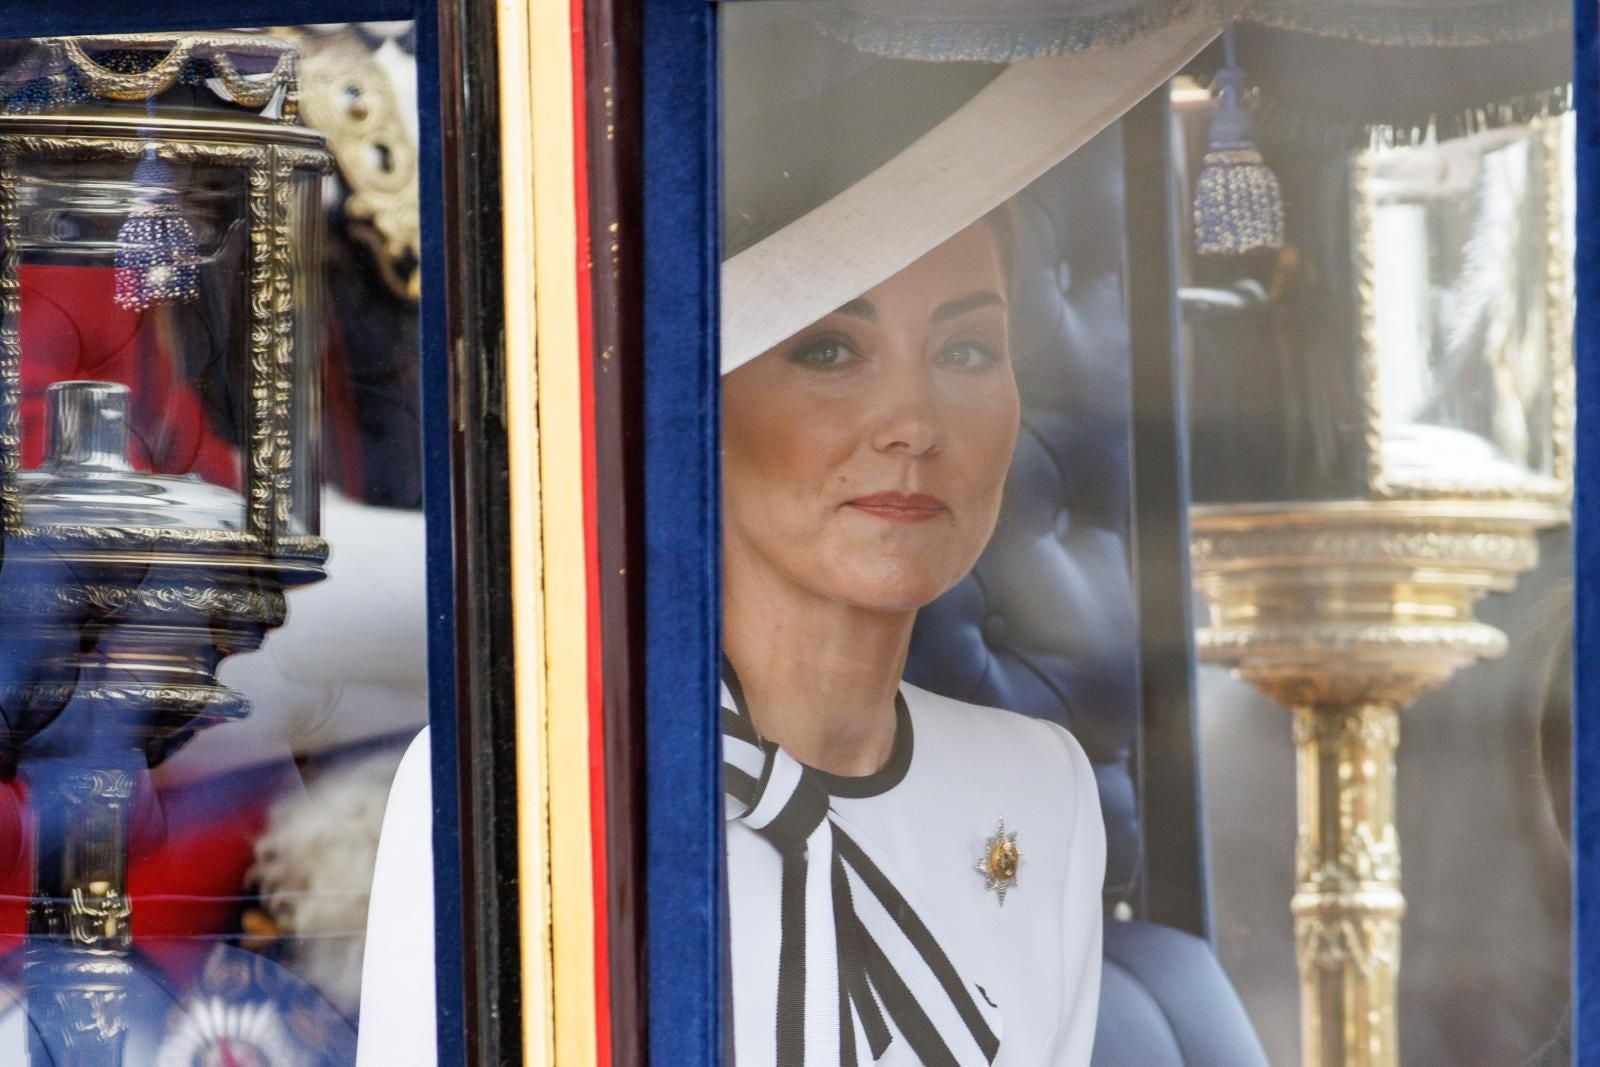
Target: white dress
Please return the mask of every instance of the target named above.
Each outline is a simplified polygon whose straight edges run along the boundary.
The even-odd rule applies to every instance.
[[[864,779],[825,775],[834,823],[862,845],[916,911],[962,976],[978,986],[998,1008],[1003,1027],[996,1067],[1086,1067],[1090,1060],[1098,1005],[1101,964],[1101,893],[1105,860],[1104,831],[1092,768],[1078,743],[1060,726],[1008,712],[974,706],[902,685],[906,711],[888,766]],[[734,1039],[737,1067],[764,1067],[774,1062],[780,928],[781,856],[760,833],[730,818],[727,833]],[[977,868],[1002,818],[1022,856],[1014,885],[1001,900]],[[896,1036],[880,1067],[914,1067],[917,1061],[906,1040]]]
[[[433,877],[430,730],[425,727],[409,746],[396,773],[385,812],[368,912],[356,1067],[429,1067],[437,1063],[434,949],[434,881]]]

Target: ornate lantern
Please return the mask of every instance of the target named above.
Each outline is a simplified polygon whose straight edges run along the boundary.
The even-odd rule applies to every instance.
[[[1313,476],[1287,444],[1283,466],[1261,465],[1269,484],[1245,484],[1251,465],[1213,448],[1216,472],[1236,480],[1201,499],[1247,499],[1198,507],[1192,513],[1194,582],[1210,614],[1197,636],[1197,650],[1293,712],[1299,814],[1292,904],[1300,978],[1302,1058],[1306,1064],[1390,1067],[1399,1061],[1398,994],[1403,898],[1394,771],[1404,709],[1472,663],[1504,653],[1508,636],[1476,618],[1476,605],[1488,594],[1508,591],[1539,562],[1538,532],[1566,522],[1573,478],[1571,303],[1570,125],[1544,119],[1436,143],[1364,149],[1348,157],[1349,228],[1328,263],[1347,250],[1352,269],[1347,285],[1318,294],[1320,306],[1346,318],[1346,328],[1301,335],[1305,399],[1301,417],[1352,430]],[[1209,325],[1225,346],[1245,335]]]
[[[230,653],[254,648],[285,619],[285,588],[321,579],[327,546],[318,536],[321,182],[330,165],[321,135],[296,123],[298,52],[267,34],[212,34],[40,39],[10,45],[0,69],[0,426],[0,772],[23,778],[32,822],[32,880],[24,977],[35,1062],[116,1065],[138,1042],[139,969],[126,881],[129,812],[139,778],[199,729],[247,715],[246,698],[216,681],[215,668]]]

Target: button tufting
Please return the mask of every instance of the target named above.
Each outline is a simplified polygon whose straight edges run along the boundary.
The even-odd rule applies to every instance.
[[[1023,281],[1011,322],[1015,337],[1032,339],[1017,361],[1036,388],[1025,389],[1028,424],[1010,472],[1010,501],[975,575],[919,613],[907,681],[983,703],[1072,722],[1075,735],[1094,764],[1107,837],[1106,920],[1109,929],[1120,914],[1138,921],[1137,896],[1128,889],[1144,877],[1143,836],[1133,770],[1140,753],[1137,650],[1132,644],[1108,646],[1102,636],[1037,620],[1093,617],[1098,606],[1115,606],[1119,617],[1136,614],[1125,553],[1129,538],[1118,502],[1129,489],[1127,468],[1120,460],[1130,428],[1124,375],[1129,354],[1119,274],[1123,178],[1120,131],[1074,154],[1054,177],[1020,195],[1016,276]]]

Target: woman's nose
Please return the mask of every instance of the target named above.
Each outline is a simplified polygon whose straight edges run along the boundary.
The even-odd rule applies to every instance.
[[[942,421],[928,367],[924,366],[902,367],[881,377],[875,388],[874,404],[877,410],[872,429],[872,445],[876,450],[918,456],[935,454],[939,450],[943,435]]]

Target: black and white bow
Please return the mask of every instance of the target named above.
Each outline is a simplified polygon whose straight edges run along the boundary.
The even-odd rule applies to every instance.
[[[725,787],[732,817],[753,829],[774,846],[781,855],[780,945],[775,1038],[777,1067],[861,1066],[881,1058],[897,1035],[905,1039],[920,1063],[932,1067],[976,1067],[994,1062],[1001,1043],[1001,1015],[980,988],[962,977],[907,899],[860,843],[834,821],[829,795],[816,773],[755,732],[732,666],[725,665],[722,716]]]

